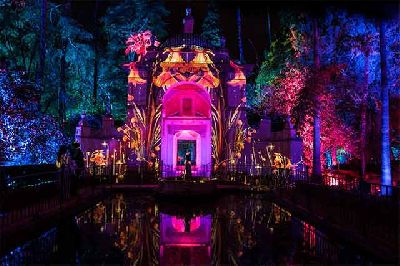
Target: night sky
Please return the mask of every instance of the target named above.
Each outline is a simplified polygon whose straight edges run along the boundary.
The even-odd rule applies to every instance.
[[[223,33],[227,41],[227,46],[233,58],[238,58],[236,15],[237,6],[240,6],[242,14],[242,26],[243,42],[246,62],[251,63],[255,63],[257,56],[261,61],[263,58],[263,52],[267,46],[268,42],[267,23],[267,14],[270,14],[272,33],[279,31],[279,10],[287,8],[294,8],[307,11],[312,10],[319,13],[327,6],[343,7],[351,12],[357,13],[361,13],[369,17],[397,17],[400,12],[400,6],[398,1],[321,1],[269,1],[221,0],[217,1],[220,13],[220,21]],[[201,33],[201,26],[207,12],[208,0],[184,0],[180,1],[174,0],[165,0],[166,7],[170,12],[170,16],[165,19],[168,25],[168,31],[170,36],[182,32],[182,20],[185,14],[185,8],[189,6],[195,19],[194,33]],[[72,16],[75,18],[89,30],[93,29],[94,19],[92,15],[94,14],[93,10],[96,4],[95,0],[71,0],[71,6]],[[103,16],[108,6],[113,4],[119,0],[98,0],[98,16]]]

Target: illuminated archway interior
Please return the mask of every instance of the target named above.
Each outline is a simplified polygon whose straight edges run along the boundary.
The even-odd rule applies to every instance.
[[[211,101],[208,92],[201,86],[192,82],[180,82],[173,85],[168,89],[163,98],[163,103],[161,133],[161,159],[165,169],[170,169],[171,171],[162,176],[177,176],[181,174],[184,169],[184,155],[187,150],[191,151],[192,171],[193,176],[210,176],[211,162]]]

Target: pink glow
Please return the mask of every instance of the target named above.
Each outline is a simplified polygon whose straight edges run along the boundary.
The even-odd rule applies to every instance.
[[[184,232],[185,230],[184,220],[182,219],[180,219],[175,216],[173,216],[172,219],[172,225],[174,229],[178,232]]]
[[[138,33],[130,36],[126,41],[127,47],[125,50],[125,54],[128,54],[134,52],[139,55],[142,56],[146,55],[147,51],[147,49],[152,43],[151,39],[153,35],[152,35],[151,31],[147,30],[148,31],[140,32]],[[159,42],[155,43],[156,44]]]
[[[187,82],[183,83],[178,83],[170,87],[164,96],[163,101],[164,106],[163,113],[163,117],[181,117],[185,116],[190,117],[203,117],[210,118],[211,114],[211,102],[210,97],[207,91],[195,83]],[[190,110],[184,110],[183,101],[186,100],[192,101],[191,102]]]
[[[185,221],[183,218],[179,218],[175,216],[173,216],[172,219],[172,225],[174,229],[178,232],[185,232]],[[200,216],[196,216],[190,220],[190,232],[194,232],[195,231],[200,227],[201,223],[201,221]]]
[[[185,222],[184,218],[180,218],[164,214],[160,214],[160,244],[167,245],[195,246],[199,246],[208,245],[211,240],[211,215],[201,216],[197,216],[190,219],[190,232],[185,232]]]
[[[165,166],[169,166],[173,171],[168,173],[168,175],[180,175],[182,170],[177,165],[178,140],[194,140],[196,143],[196,165],[192,165],[192,175],[210,176],[208,172],[199,172],[203,165],[209,165],[211,161],[211,101],[210,96],[207,91],[201,86],[193,82],[180,82],[169,87],[163,98],[163,103],[161,133],[161,159]]]
[[[192,243],[190,244],[167,244],[163,246],[167,246],[182,247],[196,247],[207,246],[204,244],[200,244]]]

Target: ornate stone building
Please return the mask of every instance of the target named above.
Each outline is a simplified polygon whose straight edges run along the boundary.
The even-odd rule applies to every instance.
[[[251,71],[252,65],[238,65],[231,58],[221,39],[221,47],[214,47],[206,40],[192,32],[194,20],[189,11],[184,20],[184,33],[169,38],[160,46],[149,31],[130,36],[126,53],[134,52],[137,57],[125,66],[128,72],[127,120],[125,126],[118,129],[122,138],[123,147],[128,165],[137,165],[145,160],[151,166],[161,170],[163,177],[179,176],[184,169],[185,157],[189,151],[193,176],[211,177],[211,172],[219,168],[242,165],[246,168],[257,166],[262,149],[274,139],[276,134],[271,134],[270,122],[263,121],[259,132],[248,126],[246,115],[246,75]],[[279,141],[290,143],[281,145],[288,157],[293,154],[293,141],[300,143],[289,125],[279,137]]]

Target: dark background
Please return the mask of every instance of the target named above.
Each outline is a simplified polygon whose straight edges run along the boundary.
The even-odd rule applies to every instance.
[[[318,15],[323,13],[324,9],[329,6],[342,7],[353,13],[360,13],[372,18],[384,17],[397,19],[400,12],[400,8],[399,1],[363,1],[359,0],[347,1],[325,1],[321,0],[317,1],[274,1],[262,0],[256,1],[234,0],[229,1],[225,0],[216,0],[220,14],[220,21],[223,33],[226,38],[228,50],[233,58],[238,58],[238,49],[236,15],[237,7],[241,7],[242,17],[242,37],[246,62],[254,63],[258,57],[261,61],[263,58],[263,52],[267,47],[268,43],[267,20],[267,14],[270,14],[272,37],[279,29],[279,11],[283,9],[292,8],[302,11],[311,11]],[[164,0],[166,7],[170,12],[170,16],[165,19],[168,25],[168,31],[170,36],[182,32],[182,20],[185,15],[185,7],[192,7],[192,14],[195,19],[194,33],[201,33],[201,26],[207,13],[208,0],[194,0],[190,1],[186,0],[179,1],[175,0]],[[96,4],[96,0],[71,0],[71,6],[72,16],[85,26],[88,30],[92,30],[94,26],[93,10]],[[119,2],[119,0],[97,0],[98,10],[98,17],[103,16],[109,6]]]

